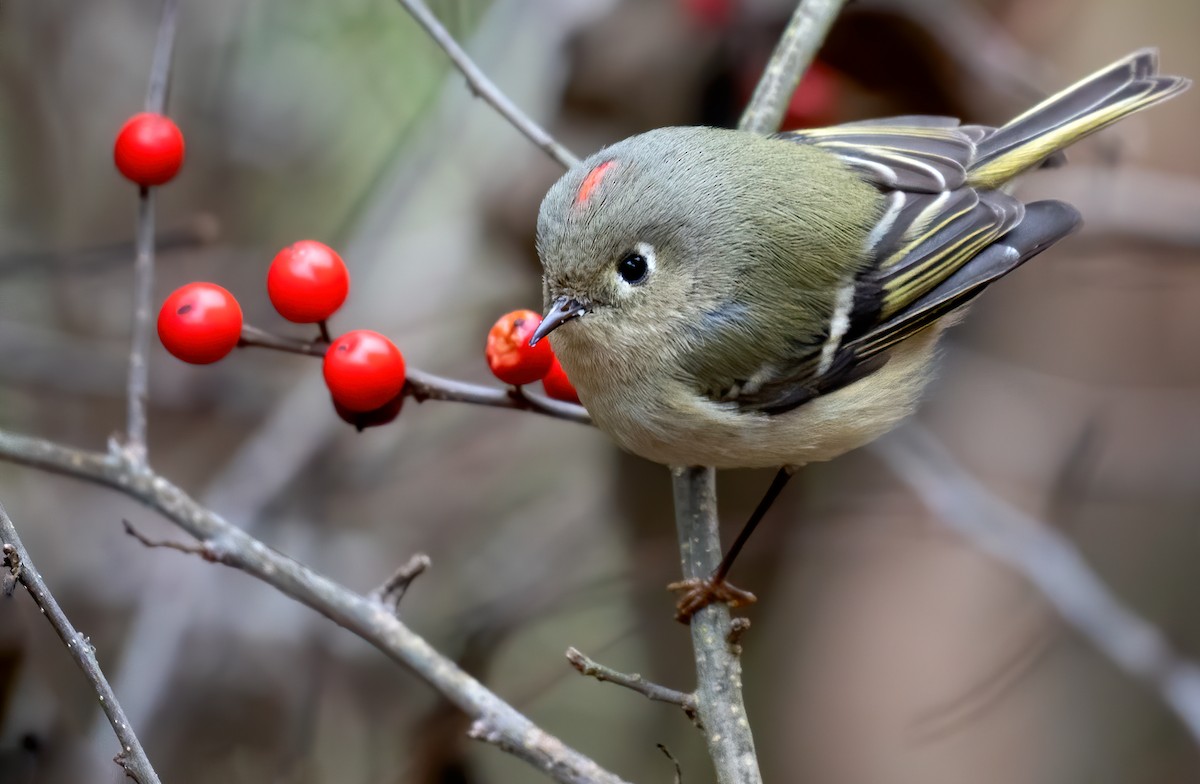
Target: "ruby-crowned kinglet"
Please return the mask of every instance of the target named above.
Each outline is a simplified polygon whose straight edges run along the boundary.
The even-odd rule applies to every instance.
[[[931,371],[935,345],[941,332],[979,291],[1077,228],[1081,216],[1059,200],[1023,203],[1002,189],[1013,177],[1036,166],[1060,162],[1062,149],[1096,130],[1187,89],[1189,79],[1157,75],[1157,53],[1143,49],[1043,102],[1000,128],[961,125],[953,118],[909,116],[764,136],[744,132],[695,127],[658,129],[611,145],[571,169],[550,189],[541,206],[537,231],[547,313],[533,341],[553,332],[552,345],[595,423],[625,449],[661,464],[727,467],[793,466],[835,457],[883,434],[913,410]]]

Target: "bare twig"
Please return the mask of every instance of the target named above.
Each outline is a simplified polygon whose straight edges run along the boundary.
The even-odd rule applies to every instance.
[[[581,674],[603,682],[610,682],[640,694],[651,700],[678,705],[693,722],[700,726],[695,695],[676,690],[648,681],[639,674],[629,674],[620,672],[594,661],[574,647],[569,647],[566,652],[566,657],[571,665]]]
[[[354,592],[274,550],[200,504],[170,482],[147,468],[135,468],[120,456],[84,451],[36,438],[0,431],[0,459],[114,488],[158,512],[203,544],[206,557],[251,575],[358,635],[425,681],[474,720],[482,736],[563,784],[623,784],[621,779],[541,729],[427,643],[378,602]]]
[[[742,638],[751,625],[750,619],[743,617],[732,618],[726,640],[728,644],[733,650],[736,656],[741,654],[741,642]]]
[[[772,133],[778,130],[786,111],[787,106],[803,74],[814,58],[846,0],[802,0],[798,4],[773,53],[739,122],[738,129],[760,133]]]
[[[427,570],[431,565],[431,560],[429,556],[423,553],[416,553],[404,564],[397,569],[382,585],[370,592],[368,597],[378,602],[388,605],[393,613],[398,613],[400,603],[413,581]]]
[[[490,105],[514,127],[566,169],[578,163],[578,159],[517,107],[481,70],[454,39],[422,0],[398,0],[401,4],[430,37],[447,55],[457,69],[463,74],[472,92]]]
[[[315,357],[323,358],[329,347],[317,341],[308,341],[276,335],[244,323],[238,345],[242,347],[259,347],[283,352]]]
[[[1123,671],[1152,688],[1183,722],[1195,741],[1200,742],[1200,667],[1176,653],[1161,631],[1124,605],[1103,583],[1076,548],[1058,532],[998,498],[969,474],[931,433],[917,425],[910,424],[872,447],[947,527],[969,540],[973,545],[1012,568],[1036,586],[1059,615]]]
[[[176,550],[188,554],[196,555],[214,563],[218,559],[212,552],[207,549],[203,543],[190,543],[171,540],[152,540],[136,528],[127,520],[123,519],[122,521],[125,532],[144,546],[151,549],[159,548]]]
[[[730,611],[724,603],[713,603],[691,616],[690,625],[697,675],[696,699],[698,711],[719,784],[761,784],[762,779],[742,696],[741,661],[727,639],[732,629]],[[675,512],[683,577],[705,579],[713,573],[722,557],[716,506],[715,470],[707,467],[672,468]]]
[[[21,583],[53,627],[97,695],[102,709],[109,721],[122,748],[113,759],[125,772],[128,777],[139,784],[159,784],[159,779],[98,663],[94,649],[87,637],[77,632],[36,569],[5,510],[0,506],[0,538],[3,542],[3,565],[7,575]]]
[[[165,108],[169,88],[171,64],[177,28],[178,10],[178,0],[164,0],[162,14],[156,39],[146,97],[144,105],[147,112],[162,113]]]
[[[419,402],[430,400],[459,402],[492,407],[528,411],[583,424],[591,424],[590,417],[582,406],[530,393],[521,388],[502,389],[467,383],[408,368],[406,372],[406,393]],[[322,358],[328,348],[319,343],[281,337],[247,325],[243,327],[240,346],[257,347]]]
[[[135,464],[144,464],[147,456],[146,434],[147,430],[146,403],[148,380],[148,354],[152,309],[155,238],[155,209],[153,189],[144,186],[139,189],[136,230],[136,249],[134,265],[134,313],[130,349],[127,401],[127,431],[124,449],[128,458]],[[165,0],[157,37],[145,103],[146,112],[160,113],[164,110],[169,82],[171,60],[177,25],[178,0]]]
[[[673,784],[681,784],[682,780],[682,769],[678,761],[664,744],[659,743],[655,745],[673,765],[674,773]]]
[[[408,393],[420,402],[426,400],[454,401],[486,406],[529,411],[582,424],[591,424],[590,417],[582,406],[530,393],[521,388],[499,389],[457,381],[413,369],[407,369]]]
[[[146,434],[147,430],[146,403],[148,383],[148,356],[153,288],[155,204],[152,189],[143,187],[139,191],[134,269],[134,313],[130,349],[127,400],[127,432],[124,448],[130,460],[137,464],[144,464],[147,456]]]

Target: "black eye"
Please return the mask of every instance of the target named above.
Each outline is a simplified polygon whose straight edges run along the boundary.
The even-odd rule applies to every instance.
[[[646,279],[649,269],[647,259],[643,255],[636,253],[631,253],[622,258],[617,267],[619,275],[628,283],[632,285],[640,284]]]

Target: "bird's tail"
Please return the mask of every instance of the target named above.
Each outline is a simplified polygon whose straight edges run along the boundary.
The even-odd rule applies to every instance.
[[[1158,75],[1157,49],[1142,49],[1048,98],[1028,111],[986,135],[977,142],[977,155],[968,172],[968,184],[980,188],[996,188],[1021,172],[1045,162],[1061,150],[1082,138],[1127,116],[1184,91],[1192,83],[1188,78]]]

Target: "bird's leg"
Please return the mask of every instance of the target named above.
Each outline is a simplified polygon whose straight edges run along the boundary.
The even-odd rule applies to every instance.
[[[734,562],[757,526],[771,507],[795,471],[794,466],[783,466],[776,474],[765,494],[710,577],[704,579],[695,578],[674,582],[667,586],[668,590],[680,593],[675,619],[686,624],[697,611],[715,602],[722,602],[734,608],[747,605],[758,601],[753,593],[741,589],[727,582],[726,578]]]

